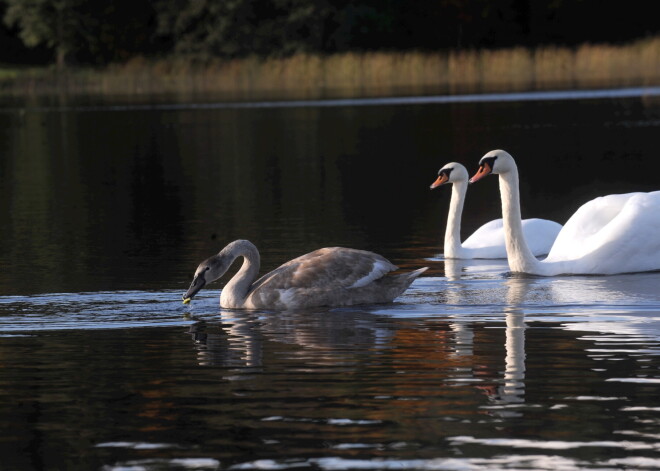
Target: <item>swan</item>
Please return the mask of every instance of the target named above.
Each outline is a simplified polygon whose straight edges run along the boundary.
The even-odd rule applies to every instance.
[[[444,240],[444,254],[445,258],[468,259],[503,259],[507,257],[502,219],[497,219],[484,224],[462,243],[460,235],[461,225],[461,218],[468,185],[469,175],[467,170],[461,163],[451,162],[440,168],[436,181],[429,187],[433,189],[445,184],[452,183],[452,191],[449,211]],[[562,226],[556,222],[544,219],[533,218],[522,220],[522,229],[526,239],[530,241],[530,249],[535,256],[547,254]]]
[[[230,243],[217,254],[202,262],[197,269],[189,289],[183,296],[184,304],[189,303],[193,296],[206,285],[222,277],[238,257],[243,257],[243,263],[240,269],[221,291],[220,304],[221,308],[283,310],[299,308],[325,306],[341,306],[390,302],[405,291],[420,274],[426,271],[428,267],[401,274],[385,276],[398,268],[388,260],[374,252],[338,247],[322,248],[289,261],[254,282],[260,267],[260,257],[256,246],[247,240],[237,240]]]
[[[566,274],[597,274],[602,275],[660,270],[660,191],[645,193],[614,194],[596,198],[584,204],[574,213],[561,230],[546,259],[539,261],[532,254],[521,228],[519,181],[517,166],[512,156],[503,150],[493,150],[484,155],[479,162],[479,170],[469,181],[473,183],[492,173],[499,175],[499,179],[506,244],[509,266],[512,271],[544,276],[552,276]]]

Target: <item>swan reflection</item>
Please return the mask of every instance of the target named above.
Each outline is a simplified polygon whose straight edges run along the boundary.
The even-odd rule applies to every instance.
[[[262,346],[261,335],[258,325],[258,318],[250,313],[244,313],[237,314],[231,311],[221,311],[219,315],[220,319],[219,323],[208,324],[202,320],[191,325],[189,332],[192,337],[197,353],[198,362],[200,366],[222,366],[238,368],[253,367],[260,367],[262,363]]]
[[[449,281],[454,281],[462,279],[485,278],[489,278],[500,277],[502,273],[508,271],[507,259],[454,259],[448,258],[443,260],[444,264],[445,275]]]
[[[525,332],[526,328],[525,315],[522,307],[525,303],[526,294],[532,291],[532,286],[537,282],[533,279],[517,277],[506,280],[507,292],[507,306],[505,310],[506,333],[505,346],[505,369],[503,385],[500,392],[501,400],[508,404],[523,403],[525,391],[525,362],[526,358],[525,343]]]
[[[221,366],[239,368],[263,366],[264,342],[284,343],[301,347],[286,353],[303,361],[310,360],[317,364],[336,364],[340,352],[351,353],[351,348],[357,345],[376,347],[387,342],[391,335],[391,330],[385,326],[375,317],[366,312],[354,311],[336,312],[318,311],[301,311],[261,313],[246,311],[221,310],[217,321],[211,322],[199,321],[192,325],[189,330],[197,350],[199,364],[205,366]]]
[[[285,362],[286,366],[301,373],[324,371],[332,374],[344,368],[361,367],[365,374],[373,374],[374,389],[379,397],[386,395],[392,398],[415,398],[415,402],[405,406],[420,411],[431,398],[456,395],[453,388],[460,385],[476,392],[489,405],[523,404],[525,393],[525,315],[522,307],[537,280],[512,278],[504,282],[506,307],[503,311],[504,332],[486,327],[482,322],[461,318],[399,318],[356,309],[274,312],[220,311],[220,316],[212,321],[194,323],[190,330],[200,365],[222,367],[237,370],[237,374],[224,377],[231,380],[240,378],[242,369],[248,374],[264,369],[268,362]],[[379,391],[378,384],[388,385]]]
[[[660,303],[660,272],[654,272],[601,276],[576,276],[542,277],[520,274],[510,274],[506,260],[466,260],[446,259],[444,263],[446,276],[449,281],[444,292],[447,303],[463,308],[478,305],[494,305],[507,306],[501,301],[512,299],[511,288],[507,281],[512,279],[529,280],[516,296],[525,309],[541,309],[556,313],[559,306],[563,312],[574,306],[579,315],[589,311],[625,309],[633,305],[638,315],[640,306],[646,305],[655,310]]]

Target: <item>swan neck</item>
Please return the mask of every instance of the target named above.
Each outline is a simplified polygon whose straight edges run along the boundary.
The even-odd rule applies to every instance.
[[[259,271],[260,267],[260,256],[256,247],[248,241],[244,241],[231,251],[229,255],[233,261],[239,257],[243,257],[243,263],[239,270],[224,287],[221,294],[220,303],[221,307],[230,308],[241,308],[245,302],[251,286]]]
[[[444,241],[444,253],[445,257],[452,258],[458,257],[461,247],[461,223],[464,204],[468,184],[465,180],[452,183],[452,190]]]
[[[503,223],[505,234],[505,242],[509,265],[510,269],[514,272],[534,273],[538,271],[538,261],[534,256],[529,248],[524,236],[522,228],[522,222],[520,202],[518,170],[515,168],[505,173],[500,174],[499,181],[502,204]]]

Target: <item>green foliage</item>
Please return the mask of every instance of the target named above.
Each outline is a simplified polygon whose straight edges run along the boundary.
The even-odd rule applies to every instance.
[[[23,43],[28,47],[45,46],[54,51],[57,65],[62,67],[69,63],[105,63],[109,61],[127,59],[137,53],[151,53],[150,43],[153,33],[149,26],[149,22],[155,15],[149,0],[60,0],[0,0],[6,7],[3,19],[6,25],[15,29]]]
[[[582,0],[575,2],[551,0],[356,0],[0,0],[0,13],[8,29],[0,27],[0,39],[20,37],[20,41],[4,41],[0,53],[0,62],[11,56],[21,56],[23,46],[52,51],[60,67],[67,63],[100,65],[127,61],[135,57],[182,57],[204,61],[214,58],[267,57],[286,57],[301,53],[331,54],[349,52],[396,51],[432,51],[490,49],[520,46],[566,45],[573,46],[583,43],[618,43],[660,34],[660,24],[649,0],[629,0],[623,9],[617,0]]]
[[[206,59],[213,56],[233,57],[251,54],[288,54],[321,49],[323,40],[323,23],[332,11],[331,6],[324,0],[311,2],[307,0],[229,0],[222,1],[204,0],[179,0],[174,2],[165,0],[157,3],[157,35],[172,38],[174,53]]]
[[[33,47],[44,44],[56,51],[56,58],[58,66],[64,66],[68,54],[74,49],[77,37],[84,29],[83,24],[84,18],[77,14],[76,8],[81,4],[83,0],[5,0],[7,7],[4,18],[5,23],[9,26],[14,26],[18,28],[20,37],[26,46]]]

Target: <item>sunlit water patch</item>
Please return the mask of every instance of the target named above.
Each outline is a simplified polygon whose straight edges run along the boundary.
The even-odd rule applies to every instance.
[[[586,469],[597,469],[601,471],[611,471],[623,469],[657,469],[660,464],[660,459],[645,457],[631,457],[615,459],[602,459],[595,462],[553,455],[535,454],[527,455],[512,454],[486,458],[448,458],[444,457],[427,459],[364,459],[356,458],[350,459],[338,457],[324,457],[301,461],[291,461],[259,460],[237,464],[230,467],[229,470],[269,470],[300,469],[320,469],[330,471],[361,470],[398,470],[407,469],[439,471],[497,471],[517,469],[522,470],[559,470],[572,471]]]
[[[315,309],[336,316],[342,313],[360,312],[395,318],[451,318],[458,322],[490,321],[501,322],[511,313],[523,313],[527,322],[556,323],[569,330],[617,334],[606,348],[610,349],[626,335],[624,342],[660,340],[660,273],[654,273],[600,277],[521,277],[508,274],[502,261],[468,261],[448,268],[458,270],[448,277],[424,277],[417,279],[404,294],[390,304]],[[25,335],[38,330],[106,329],[185,325],[197,320],[213,321],[242,311],[220,310],[218,300],[220,286],[200,292],[190,305],[182,305],[180,290],[146,291],[114,291],[71,293],[52,293],[24,296],[0,296],[0,336]],[[256,311],[257,315],[268,315],[270,311]],[[599,342],[607,342],[607,337],[602,337]]]

